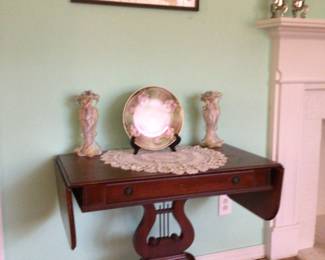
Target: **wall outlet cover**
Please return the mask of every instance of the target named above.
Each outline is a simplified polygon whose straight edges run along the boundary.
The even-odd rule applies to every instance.
[[[231,214],[232,210],[232,200],[226,195],[223,195],[219,196],[219,216],[223,216]]]

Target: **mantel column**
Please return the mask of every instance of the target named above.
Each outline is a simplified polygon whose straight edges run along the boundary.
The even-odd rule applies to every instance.
[[[306,108],[306,93],[311,89],[325,90],[325,20],[285,18],[280,18],[257,21],[257,27],[268,31],[272,42],[270,76],[270,134],[269,145],[270,156],[284,165],[285,171],[280,211],[277,217],[267,228],[266,236],[268,257],[272,260],[296,255],[300,249],[312,247],[314,243],[318,183],[320,154],[320,129],[306,142],[305,112]],[[305,159],[305,148],[312,145],[314,152],[309,153],[310,159]]]

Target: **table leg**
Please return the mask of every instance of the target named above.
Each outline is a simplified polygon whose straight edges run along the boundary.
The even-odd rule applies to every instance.
[[[195,258],[190,254],[185,252],[186,249],[190,247],[194,239],[194,230],[190,221],[186,216],[184,211],[184,207],[186,200],[178,200],[173,202],[172,207],[164,209],[156,209],[154,204],[149,204],[143,205],[144,209],[144,215],[134,235],[133,241],[136,252],[142,257],[141,260],[194,260]],[[165,214],[169,214],[169,212],[173,214],[180,227],[181,231],[181,235],[173,234],[170,235],[163,231],[163,235],[159,237],[151,237],[148,239],[149,234],[155,222],[158,215]]]
[[[56,173],[57,191],[59,202],[61,216],[64,226],[66,233],[70,243],[71,249],[75,249],[77,244],[76,230],[74,217],[73,202],[73,194],[71,190],[66,185],[63,178],[62,177],[59,170],[57,170]]]

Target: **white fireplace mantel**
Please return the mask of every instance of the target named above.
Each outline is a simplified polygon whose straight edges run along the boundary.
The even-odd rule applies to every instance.
[[[270,130],[269,139],[270,156],[284,165],[285,169],[285,174],[280,211],[276,218],[267,229],[267,254],[270,259],[278,259],[296,255],[300,249],[312,247],[314,243],[315,225],[316,218],[318,181],[320,169],[320,159],[323,128],[322,122],[325,118],[325,20],[290,18],[277,18],[257,21],[257,27],[266,30],[271,38],[270,90]]]

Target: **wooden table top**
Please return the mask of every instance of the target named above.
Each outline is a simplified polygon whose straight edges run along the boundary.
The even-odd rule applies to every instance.
[[[139,172],[111,167],[110,165],[105,164],[101,161],[99,156],[92,158],[79,157],[75,154],[66,154],[57,156],[56,160],[67,186],[73,188],[91,184],[110,183],[125,181],[146,179],[175,178],[189,177],[189,175],[178,175],[167,173],[157,173]],[[280,166],[280,164],[232,146],[225,144],[223,147],[217,150],[225,154],[228,158],[226,165],[217,169],[210,170],[203,173],[199,173],[199,175],[207,175],[213,173],[219,173],[221,174],[234,171],[249,169],[249,170],[253,169],[269,167],[275,167]]]
[[[226,194],[233,200],[265,220],[273,219],[276,215],[280,204],[283,174],[284,169],[280,164],[229,145],[224,145],[219,151],[226,155],[228,159],[227,163],[222,167],[193,175],[188,174],[180,175],[168,173],[157,173],[139,172],[112,167],[104,163],[99,156],[93,158],[79,157],[75,154],[58,155],[55,159],[57,169],[56,174],[58,193],[62,218],[73,250],[76,245],[76,237],[73,207],[73,196],[75,197],[82,212],[86,212],[139,205],[143,205],[149,213],[145,213],[144,220],[139,224],[140,231],[136,233],[135,246],[138,250],[139,255],[147,257],[143,248],[157,252],[156,247],[151,245],[147,245],[147,232],[141,235],[143,230],[147,230],[151,223],[148,219],[154,219],[155,213],[154,203],[165,201],[174,201],[175,205],[181,205],[171,209],[179,218],[181,223],[189,223],[185,216],[183,207],[186,200],[193,198]],[[167,251],[163,246],[160,251],[169,256],[176,253],[171,249],[178,247],[177,241],[167,238],[165,243],[172,244]],[[186,239],[190,240],[194,239],[194,234],[189,234]],[[139,247],[139,241],[144,243]]]

